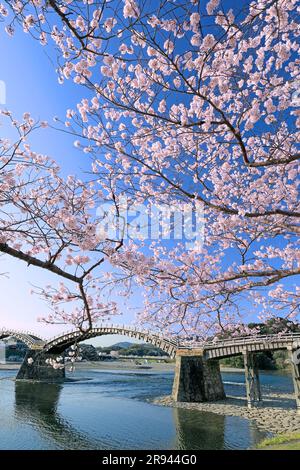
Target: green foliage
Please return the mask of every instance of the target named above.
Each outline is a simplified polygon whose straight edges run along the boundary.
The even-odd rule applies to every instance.
[[[300,327],[298,323],[295,323],[285,318],[277,317],[278,318],[273,318],[264,324],[262,323],[249,323],[248,326],[251,329],[255,329],[258,334],[266,335],[277,334],[281,332],[290,333],[300,333]],[[255,354],[256,361],[259,369],[268,370],[274,370],[287,368],[289,365],[286,351],[282,350],[283,351],[267,352],[269,351]],[[226,366],[237,368],[243,368],[244,366],[242,355],[226,358],[221,360],[220,363]]]
[[[300,450],[300,433],[287,433],[289,434],[284,434],[276,436],[272,438],[263,440],[258,446],[259,449],[270,450]]]
[[[290,364],[287,355],[287,351],[285,350],[279,350],[281,351],[276,351],[273,353],[273,357],[276,365],[276,369],[284,369],[290,367]]]
[[[244,363],[242,354],[237,356],[234,356],[222,359],[220,362],[222,365],[235,368],[244,368]]]
[[[166,354],[165,352],[158,348],[154,346],[147,344],[134,344],[129,347],[125,349],[123,349],[122,354],[122,355],[126,355],[147,356],[157,356],[155,357],[161,356],[165,356]]]
[[[125,343],[126,347],[118,345],[123,343],[118,343],[108,347],[97,347],[97,351],[103,353],[109,353],[112,351],[118,351],[121,355],[130,356],[139,356],[137,357],[146,356],[152,356],[157,357],[166,355],[166,353],[160,349],[150,344],[145,343],[141,344]]]
[[[287,368],[289,364],[287,359],[287,355],[286,351],[280,351],[270,352],[266,352],[256,353],[255,356],[258,368],[264,370],[275,370]],[[234,356],[222,359],[220,362],[222,365],[235,368],[244,368],[243,355],[237,355],[239,356]]]
[[[246,325],[249,328],[256,334],[267,335],[282,333],[300,333],[300,324],[291,321],[285,318],[280,317],[276,317],[271,319],[265,323],[255,323],[253,322]],[[223,339],[227,339],[231,338],[234,331],[230,332],[224,332],[218,335],[218,339],[222,340]],[[234,332],[240,335],[240,331],[238,329]]]
[[[248,326],[251,330],[255,328],[259,330],[260,334],[265,335],[272,334],[276,334],[282,332],[290,333],[295,332],[300,332],[300,327],[298,323],[295,323],[285,318],[275,317],[266,322],[265,324],[261,323],[249,323]]]

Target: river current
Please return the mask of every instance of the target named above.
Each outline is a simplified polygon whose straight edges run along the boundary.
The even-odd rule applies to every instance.
[[[126,371],[114,370],[80,369],[71,376],[76,380],[58,384],[14,382],[16,371],[8,370],[0,370],[0,449],[134,449],[184,449],[188,450],[201,449],[245,449],[253,447],[268,434],[259,430],[254,422],[239,417],[221,416],[215,414],[193,410],[177,409],[153,405],[147,401],[153,397],[170,394],[173,380],[173,373],[169,372],[162,373],[139,370]],[[282,392],[289,393],[293,391],[291,377],[276,373],[264,373],[260,375],[264,393]],[[245,394],[243,374],[238,372],[222,373],[227,394],[240,396]]]

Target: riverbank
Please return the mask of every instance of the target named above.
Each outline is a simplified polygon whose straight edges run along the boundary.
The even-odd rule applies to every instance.
[[[140,365],[135,364],[135,360],[128,360],[104,361],[92,361],[76,362],[76,368],[83,369],[96,369],[105,370],[138,369],[143,369],[143,368],[155,371],[159,371],[163,372],[168,371],[174,371],[175,367],[175,361],[164,363],[166,362],[162,362],[153,360],[153,362],[143,363],[143,360],[143,359],[137,357],[136,360],[142,362]],[[21,363],[9,363],[0,364],[0,370],[19,370]],[[244,369],[220,365],[221,372],[231,372],[244,373]],[[277,371],[277,372],[288,373],[289,369],[288,368]],[[66,364],[67,369],[69,364]],[[268,371],[260,371],[263,372],[270,372]]]
[[[259,429],[275,434],[291,433],[300,431],[300,414],[297,413],[293,394],[276,394],[274,393],[263,396],[263,400],[258,407],[248,409],[246,401],[244,397],[228,397],[224,400],[214,402],[198,403],[174,402],[170,396],[159,397],[151,400],[152,403],[160,406],[164,406],[209,412],[225,416],[236,416],[255,421]]]
[[[102,370],[137,370],[153,372],[174,372],[174,363],[152,362],[137,364],[133,361],[125,361],[117,360],[115,361],[99,361],[91,362],[93,361],[85,362],[79,362],[75,364],[76,370],[82,370],[86,369],[89,370],[93,369]],[[67,371],[70,366],[67,363],[66,367]]]
[[[270,439],[264,439],[257,447],[258,449],[265,450],[300,450],[300,433],[293,433],[291,434],[283,434],[279,436],[274,437]]]
[[[20,368],[21,364],[22,363],[6,363],[4,364],[0,364],[0,370],[18,370]]]
[[[137,357],[137,361],[141,362],[143,364],[137,365],[134,360],[127,360],[105,361],[90,361],[76,362],[75,364],[76,368],[80,369],[94,369],[105,370],[138,369],[143,369],[143,368],[155,371],[174,371],[175,367],[175,361],[171,362],[162,362],[153,360],[153,361],[147,363],[143,363],[143,359]],[[7,363],[3,364],[0,364],[0,370],[17,370],[21,367],[21,363]],[[239,372],[243,373],[245,371],[242,369],[224,366],[221,366],[221,372]],[[67,363],[66,365],[67,369],[70,364],[71,363]]]
[[[156,361],[158,362],[153,361],[153,362],[144,363],[140,360],[141,364],[137,364],[133,361],[130,360],[126,361],[117,360],[115,361],[93,361],[75,362],[75,368],[79,370],[92,370],[90,369],[99,370],[143,370],[153,372],[170,372],[174,371],[174,363],[167,363]],[[17,370],[21,367],[21,363],[6,363],[4,364],[0,364],[0,370]],[[71,363],[66,363],[66,371],[71,367]]]
[[[289,434],[280,435],[270,439],[265,439],[259,444],[257,448],[261,450],[300,450],[300,433],[295,433]]]

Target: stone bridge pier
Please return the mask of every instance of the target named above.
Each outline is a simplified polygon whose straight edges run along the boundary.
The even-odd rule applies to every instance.
[[[259,373],[256,360],[255,353],[244,350],[243,352],[245,375],[245,379],[247,399],[248,408],[252,408],[256,404],[262,401],[262,397],[260,385]],[[300,349],[296,349],[292,347],[289,348],[287,348],[288,356],[291,368],[293,382],[294,388],[294,392],[297,410],[300,415]]]
[[[220,400],[226,398],[225,394],[218,360],[208,359],[205,358],[202,349],[178,349],[176,355],[175,374],[172,395],[174,401],[185,402],[200,402]]]
[[[262,399],[260,384],[259,373],[256,359],[255,354],[248,352],[246,349],[243,353],[244,364],[245,376],[245,382],[246,388],[247,402],[248,408],[252,408],[254,404],[261,401]]]
[[[293,348],[288,348],[288,355],[291,366],[294,389],[295,399],[296,401],[297,411],[300,415],[300,348],[297,349]]]
[[[40,349],[29,349],[27,352],[22,364],[17,375],[16,380],[30,380],[41,381],[45,380],[49,381],[54,380],[52,381],[63,380],[65,377],[65,373],[64,358],[59,363],[57,360],[58,355],[56,354],[47,353]],[[53,367],[53,364],[56,364],[56,367]]]

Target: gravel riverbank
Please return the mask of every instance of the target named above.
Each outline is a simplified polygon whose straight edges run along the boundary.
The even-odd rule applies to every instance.
[[[168,363],[156,361],[145,363],[137,358],[137,360],[127,360],[105,361],[84,361],[76,362],[75,365],[76,369],[81,370],[97,369],[98,370],[148,370],[154,372],[170,372],[174,371],[174,363],[172,362]],[[18,370],[22,363],[12,363],[8,362],[0,365],[0,370]],[[66,362],[66,371],[70,368],[71,364]]]
[[[300,414],[297,414],[294,398],[292,394],[274,394],[263,395],[263,401],[256,408],[248,409],[246,401],[243,397],[228,397],[223,401],[200,403],[174,402],[170,396],[166,396],[153,399],[151,402],[157,405],[173,407],[210,412],[221,415],[233,416],[237,416],[252,420],[254,420],[260,429],[276,434],[288,433],[300,431]]]
[[[88,361],[76,362],[76,368],[81,369],[94,369],[105,370],[109,369],[114,370],[141,369],[145,368],[153,371],[154,372],[170,372],[174,371],[175,365],[174,361],[167,362],[153,361],[147,363],[143,363],[141,359],[137,357],[137,361],[142,363],[138,365],[134,359],[128,360],[104,361]],[[6,363],[0,363],[0,370],[19,370],[21,363],[12,363],[8,362]],[[221,366],[221,372],[245,372],[241,369]],[[70,364],[65,364],[67,369]]]

